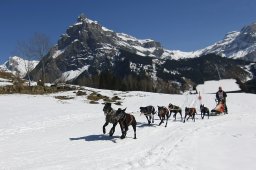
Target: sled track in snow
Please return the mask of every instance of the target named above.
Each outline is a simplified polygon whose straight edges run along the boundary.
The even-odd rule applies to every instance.
[[[175,150],[180,147],[184,145],[184,141],[190,141],[189,139],[196,133],[202,130],[206,130],[213,127],[226,121],[225,117],[221,116],[222,117],[216,117],[204,120],[200,119],[195,122],[182,123],[178,126],[174,128],[170,127],[173,125],[170,121],[167,128],[157,127],[159,132],[163,133],[165,131],[171,130],[170,132],[164,133],[166,136],[153,145],[150,149],[141,152],[131,159],[125,163],[114,166],[111,168],[115,169],[119,167],[125,169],[129,170],[140,169],[154,168],[168,169],[167,165],[172,163],[175,157]],[[180,164],[178,168],[185,169],[189,167],[183,167]]]

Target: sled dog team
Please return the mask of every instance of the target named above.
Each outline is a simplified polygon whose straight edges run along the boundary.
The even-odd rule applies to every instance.
[[[103,111],[105,115],[105,123],[103,126],[103,132],[105,135],[106,131],[106,127],[109,123],[113,124],[112,128],[110,129],[109,134],[111,136],[114,134],[116,125],[119,123],[121,130],[122,136],[121,134],[121,139],[125,138],[128,130],[128,127],[131,125],[134,131],[134,139],[136,139],[136,124],[137,124],[136,120],[134,116],[128,113],[126,113],[126,108],[124,109],[118,108],[118,110],[114,110],[111,105],[111,103],[105,103],[104,108],[103,106]],[[180,116],[182,121],[184,122],[190,118],[195,121],[195,115],[197,112],[195,108],[190,108],[186,107],[185,110],[185,114],[183,119],[182,115],[182,111],[181,107],[177,106],[174,105],[170,103],[168,107],[162,106],[157,106],[158,108],[158,116],[160,120],[159,126],[166,121],[165,126],[166,128],[168,123],[168,119],[171,117],[172,113],[175,120],[176,122],[176,116],[178,112]],[[141,114],[145,115],[146,118],[148,122],[148,124],[154,123],[154,115],[157,113],[155,109],[152,105],[147,106],[139,108]],[[202,120],[207,113],[209,119],[209,113],[210,113],[208,108],[200,104],[201,118],[202,116]]]
[[[103,132],[105,135],[106,131],[105,127],[110,123],[114,124],[113,125],[109,133],[110,137],[114,134],[116,125],[119,123],[121,130],[122,134],[120,138],[122,139],[125,138],[128,130],[128,126],[132,125],[134,132],[134,139],[136,139],[136,124],[137,124],[136,120],[134,116],[125,112],[127,110],[118,108],[118,110],[114,110],[111,106],[111,103],[105,103],[103,110],[103,111],[105,115],[105,123],[103,126]],[[195,108],[193,107],[190,108],[188,107],[185,108],[185,114],[183,119],[182,115],[182,111],[181,107],[177,106],[174,105],[170,103],[168,107],[162,106],[157,106],[158,108],[158,116],[160,120],[159,126],[166,121],[165,126],[166,128],[168,123],[168,119],[171,117],[172,113],[174,113],[173,117],[174,117],[176,122],[176,117],[177,113],[179,113],[182,121],[184,122],[190,118],[195,121],[195,116],[197,112]],[[221,86],[220,85],[219,89],[216,94],[216,100],[217,104],[215,108],[211,110],[211,113],[218,114],[222,113],[227,114],[226,98],[227,96],[226,92],[223,91]],[[144,114],[148,122],[148,124],[154,123],[154,116],[156,112],[155,108],[151,105],[148,106],[139,108],[141,114]],[[204,117],[207,113],[208,119],[209,119],[210,112],[208,108],[201,104],[200,107],[201,114],[201,118],[204,119]]]

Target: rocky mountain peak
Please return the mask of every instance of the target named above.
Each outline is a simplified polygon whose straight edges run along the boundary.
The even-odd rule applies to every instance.
[[[87,19],[87,18],[84,13],[82,13],[78,16],[77,21],[78,22],[82,22]]]
[[[237,38],[242,41],[243,44],[242,44],[245,48],[247,44],[255,44],[256,40],[256,23],[253,23],[253,24],[246,26],[241,29],[240,36]]]
[[[246,26],[241,29],[241,33],[248,34],[255,34],[256,32],[256,22],[251,24],[247,26]]]
[[[146,56],[158,58],[171,58],[173,54],[169,50],[165,50],[162,46],[160,42],[155,41],[151,39],[138,39],[132,36],[122,33],[117,33],[100,25],[97,21],[93,21],[89,19],[83,14],[82,14],[77,18],[77,22],[69,27],[66,31],[60,38],[57,45],[57,50],[63,50],[70,49],[74,50],[79,53],[85,51],[91,54],[96,52],[104,53],[108,53],[114,54],[118,53],[118,50],[125,50],[135,54],[138,54],[142,56]]]
[[[90,19],[83,13],[81,14],[77,17],[77,23],[85,23],[94,24],[98,24],[98,22],[96,21],[94,21]]]
[[[65,48],[67,48],[67,46],[72,46],[75,44],[76,48],[78,47],[80,51],[83,50],[88,49],[93,51],[97,48],[100,48],[102,43],[113,43],[111,38],[115,34],[100,25],[97,21],[93,21],[87,18],[82,14],[78,18],[76,23],[71,26],[67,29],[65,34],[62,35],[58,41],[58,49],[61,50]]]
[[[256,22],[252,24],[244,27],[238,32],[239,31],[234,31],[227,34],[226,35],[223,40],[220,41],[202,50],[202,54],[206,54],[213,53],[226,57],[236,59],[243,59],[251,61],[256,61]]]

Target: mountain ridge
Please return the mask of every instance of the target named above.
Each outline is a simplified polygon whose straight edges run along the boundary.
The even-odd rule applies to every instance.
[[[245,26],[239,31],[234,31],[229,33],[225,35],[224,39],[219,41],[212,45],[207,47],[203,50],[202,54],[213,53],[220,55],[224,57],[232,58],[236,59],[238,58],[243,59],[249,61],[256,62],[256,23],[252,23],[252,24]]]
[[[51,82],[67,82],[81,85],[85,85],[100,88],[105,88],[127,90],[161,91],[178,93],[186,89],[191,88],[195,84],[200,83],[204,80],[211,78],[217,79],[216,68],[209,66],[218,64],[222,71],[223,78],[237,78],[244,82],[250,75],[244,70],[240,68],[245,66],[241,61],[233,62],[227,58],[220,58],[211,54],[213,50],[220,51],[219,43],[216,45],[205,50],[200,50],[192,52],[171,51],[163,48],[160,42],[149,39],[142,40],[123,33],[117,33],[107,28],[102,26],[97,22],[89,19],[82,15],[78,17],[76,24],[68,27],[65,33],[61,35],[57,43],[43,59],[45,65],[46,81]],[[41,79],[42,68],[42,64],[39,63],[35,69],[31,73],[32,79],[37,80]],[[235,32],[227,35],[223,43],[227,44],[233,41],[238,36]],[[191,73],[203,76],[209,76],[199,79]],[[198,65],[197,63],[206,64],[209,68]],[[200,55],[203,59],[196,60]],[[180,68],[179,68],[172,63],[176,63]],[[194,62],[194,65],[189,64]]]
[[[177,50],[168,50],[162,47],[161,43],[150,39],[141,40],[129,35],[122,33],[117,33],[105,27],[100,25],[97,21],[93,21],[81,15],[74,24],[68,27],[65,33],[61,35],[56,45],[50,51],[40,62],[31,73],[31,78],[36,81],[42,78],[42,63],[45,63],[45,80],[48,82],[65,82],[101,88],[110,88],[124,90],[138,90],[164,92],[173,92],[178,93],[195,85],[211,78],[218,79],[215,66],[218,65],[222,72],[221,75],[224,78],[237,78],[243,82],[252,76],[244,69],[248,62],[238,60],[234,62],[228,59],[232,58],[230,51],[222,54],[223,51],[233,49],[235,54],[243,49],[247,50],[247,54],[251,54],[245,46],[249,44],[254,45],[254,34],[247,33],[255,30],[246,26],[243,31],[245,35],[240,32],[232,32],[227,34],[224,39],[206,48],[192,52],[184,52]],[[247,44],[241,43],[242,40],[250,40]],[[211,53],[215,53],[222,56],[227,56],[221,58]],[[199,80],[197,75],[204,76]],[[200,65],[205,63],[208,67]],[[241,57],[236,58],[241,59]]]

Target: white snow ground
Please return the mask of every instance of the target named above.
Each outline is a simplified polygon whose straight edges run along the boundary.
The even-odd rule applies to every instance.
[[[178,115],[176,123],[172,116],[166,128],[162,125],[157,127],[159,120],[157,116],[154,124],[148,127],[146,118],[138,113],[140,106],[153,105],[162,105],[167,106],[170,102],[183,108],[192,104],[198,108],[199,102],[194,102],[198,95],[175,95],[139,92],[122,92],[94,89],[104,95],[110,96],[117,95],[122,98],[122,108],[127,107],[127,111],[135,115],[138,123],[137,128],[137,140],[133,139],[133,131],[130,126],[126,139],[119,139],[121,132],[118,124],[113,138],[102,134],[102,127],[104,123],[103,104],[89,104],[85,96],[77,96],[72,92],[38,96],[14,94],[10,95],[0,95],[0,169],[63,169],[114,170],[133,169],[190,170],[239,170],[243,169],[250,170],[256,170],[256,149],[256,114],[256,95],[243,93],[229,93],[227,100],[229,114],[207,118],[203,120],[197,114],[195,123],[190,120],[185,123],[181,123]],[[203,103],[211,109],[215,107],[214,94],[202,93]],[[53,98],[60,95],[74,96],[76,98],[69,100],[60,100]],[[205,82],[204,89],[213,88]],[[112,125],[107,125],[108,131]],[[117,105],[112,106],[117,109]]]

